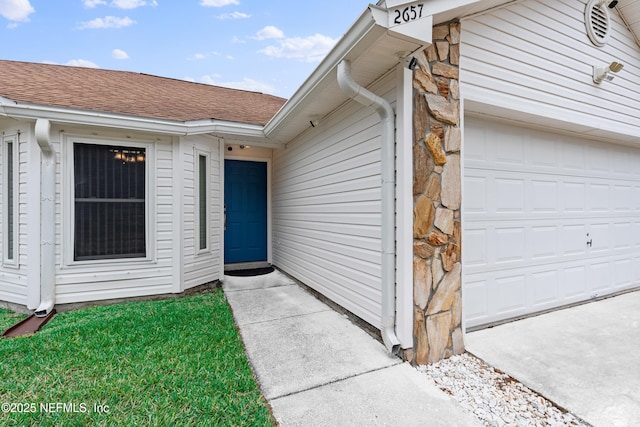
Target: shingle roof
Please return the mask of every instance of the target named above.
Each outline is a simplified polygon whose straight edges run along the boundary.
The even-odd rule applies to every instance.
[[[260,125],[266,124],[287,100],[271,95],[196,83],[138,73],[35,63],[0,60],[0,95],[15,102],[121,114],[179,121],[210,119]]]

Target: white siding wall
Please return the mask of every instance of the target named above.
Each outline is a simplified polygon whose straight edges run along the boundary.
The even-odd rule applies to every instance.
[[[11,138],[14,144],[14,149],[18,149],[18,163],[13,166],[18,169],[18,178],[14,185],[17,185],[18,209],[15,213],[18,217],[18,246],[14,248],[16,264],[3,264],[4,256],[4,222],[5,208],[4,197],[6,189],[5,176],[6,161],[4,144],[0,148],[0,206],[0,301],[4,301],[23,305],[27,305],[28,290],[27,281],[27,255],[26,251],[28,226],[26,213],[27,209],[27,171],[26,167],[28,152],[28,144],[30,133],[30,124],[25,122],[21,123],[14,121],[0,122],[0,135]]]
[[[586,34],[584,12],[587,0],[527,0],[464,20],[462,26],[461,59],[461,91],[467,106],[479,112],[487,112],[482,104],[489,104],[512,110],[545,117],[565,123],[567,129],[588,130],[598,136],[606,136],[605,131],[640,137],[640,49],[615,10],[611,11],[613,35],[607,45],[600,48],[593,45]],[[607,65],[615,60],[626,65],[613,81],[595,85],[592,80],[592,65]]]
[[[220,279],[220,253],[222,242],[222,235],[220,219],[221,202],[220,179],[220,162],[219,139],[205,136],[194,136],[184,138],[181,142],[181,148],[183,163],[183,222],[183,260],[184,264],[183,277],[183,290],[216,280]],[[197,185],[196,164],[201,153],[209,157],[209,179],[208,186],[210,203],[209,216],[209,248],[203,252],[199,248],[199,240],[197,214]]]
[[[53,143],[59,159],[59,169],[57,187],[57,251],[56,300],[58,304],[86,301],[152,295],[172,292],[173,269],[172,260],[174,244],[172,230],[173,216],[175,208],[172,195],[176,184],[173,179],[172,142],[170,138],[105,131],[101,132],[53,127],[51,134]],[[86,262],[73,262],[73,250],[71,213],[73,208],[72,191],[73,173],[72,162],[73,142],[79,139],[127,146],[132,142],[148,144],[147,159],[149,171],[147,187],[149,204],[147,260],[117,260]]]
[[[318,127],[310,129],[282,150],[274,150],[273,187],[273,263],[295,277],[376,327],[380,327],[381,281],[381,230],[380,125],[377,113],[352,101],[325,118]],[[391,73],[371,90],[395,104],[395,74]]]

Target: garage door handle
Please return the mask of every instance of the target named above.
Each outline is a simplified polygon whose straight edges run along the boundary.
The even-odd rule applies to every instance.
[[[587,246],[592,247],[592,239],[591,239],[586,242]]]

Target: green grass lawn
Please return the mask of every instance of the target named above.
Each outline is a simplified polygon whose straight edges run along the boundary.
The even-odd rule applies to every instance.
[[[27,317],[26,315],[14,313],[10,311],[0,308],[0,334],[8,328],[12,326],[21,320]]]
[[[160,301],[122,304],[98,307],[58,314],[38,333],[32,336],[0,340],[0,426],[87,426],[274,426],[272,418],[255,382],[229,308],[220,289],[194,296]],[[6,311],[0,311],[0,330],[19,320]],[[6,409],[28,411],[28,413],[10,413]]]

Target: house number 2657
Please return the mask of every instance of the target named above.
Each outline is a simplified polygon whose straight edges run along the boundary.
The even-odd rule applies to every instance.
[[[424,4],[420,4],[409,6],[403,9],[396,9],[392,12],[395,14],[394,24],[400,24],[409,22],[417,19],[422,18],[422,15]]]

